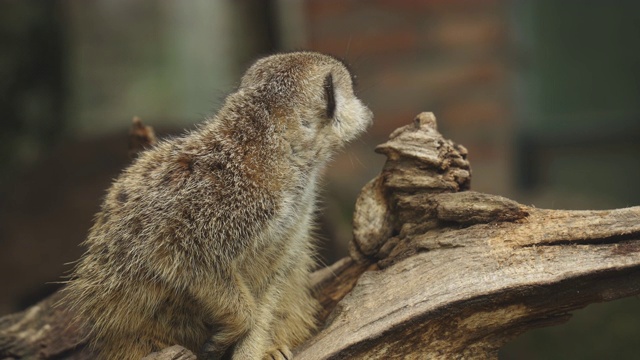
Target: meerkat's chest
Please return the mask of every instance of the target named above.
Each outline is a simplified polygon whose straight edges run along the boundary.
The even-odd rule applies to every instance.
[[[301,253],[311,251],[312,247],[312,239],[310,232],[312,226],[315,207],[315,189],[311,189],[308,194],[299,194],[287,200],[288,211],[282,213],[269,224],[259,236],[259,241],[254,242],[257,246],[251,251],[246,252],[244,256],[237,261],[237,269],[254,284],[268,284],[276,273],[285,271],[295,264]]]

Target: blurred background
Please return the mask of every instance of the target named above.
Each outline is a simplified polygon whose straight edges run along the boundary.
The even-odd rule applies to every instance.
[[[358,77],[359,94],[375,113],[375,123],[366,136],[352,144],[327,170],[321,224],[323,256],[327,263],[345,255],[351,232],[350,218],[359,189],[379,172],[385,158],[372,152],[375,145],[384,141],[392,130],[410,122],[420,111],[434,111],[442,134],[469,148],[474,190],[507,196],[523,203],[545,208],[598,209],[640,205],[640,1],[367,0],[161,1],[96,0],[92,1],[0,1],[0,293],[0,315],[22,309],[56,289],[56,282],[83,250],[77,245],[83,241],[106,188],[127,163],[127,134],[132,116],[139,116],[162,136],[180,133],[215,112],[252,60],[269,53],[305,48],[332,54],[349,61]],[[640,298],[631,298],[581,309],[567,325],[533,331],[512,342],[500,353],[503,359],[575,359],[632,358],[640,351]]]

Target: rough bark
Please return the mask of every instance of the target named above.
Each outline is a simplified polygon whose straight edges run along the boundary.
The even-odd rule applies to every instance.
[[[531,208],[502,197],[469,191],[471,173],[465,148],[443,138],[437,131],[433,113],[422,113],[409,125],[397,130],[376,150],[389,158],[381,174],[365,186],[357,202],[354,217],[354,236],[349,257],[313,274],[313,283],[324,310],[317,316],[326,324],[316,335],[295,351],[297,359],[386,358],[495,358],[498,350],[505,342],[532,328],[553,325],[568,320],[570,311],[595,302],[607,301],[640,293],[640,207],[602,211],[568,211]],[[67,325],[69,316],[62,306],[52,307],[55,295],[24,312],[0,318],[0,358],[77,359],[91,358],[82,338],[82,329]],[[145,359],[190,359],[194,356],[178,346],[151,355]]]

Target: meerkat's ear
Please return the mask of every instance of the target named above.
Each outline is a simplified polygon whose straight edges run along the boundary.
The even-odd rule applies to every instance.
[[[334,118],[336,104],[335,99],[334,87],[333,78],[330,72],[325,78],[323,86],[325,94],[326,106],[326,114],[328,118]]]

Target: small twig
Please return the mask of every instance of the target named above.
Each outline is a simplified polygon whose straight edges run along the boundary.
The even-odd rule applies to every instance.
[[[157,142],[156,136],[152,126],[144,125],[139,117],[136,116],[132,118],[132,123],[129,134],[129,154],[132,159],[136,158],[139,153],[150,147],[154,146]]]

